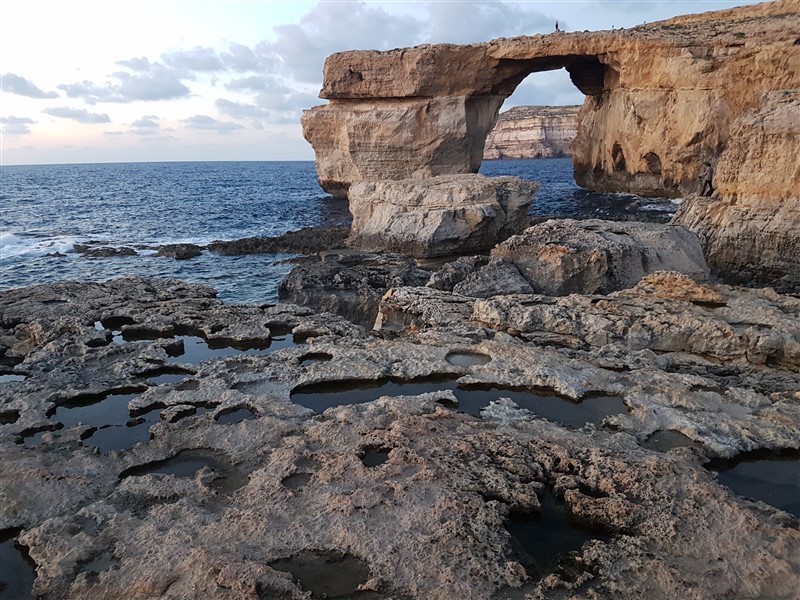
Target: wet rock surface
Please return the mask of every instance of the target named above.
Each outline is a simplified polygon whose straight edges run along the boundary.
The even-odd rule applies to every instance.
[[[798,517],[761,499],[740,496],[719,481],[710,459],[732,459],[761,449],[795,457],[800,437],[799,301],[770,291],[691,284],[677,276],[656,274],[632,289],[605,296],[549,297],[531,294],[474,298],[422,286],[394,288],[380,304],[384,322],[402,323],[387,332],[365,330],[337,316],[294,305],[225,305],[207,287],[129,277],[101,284],[60,283],[0,293],[0,350],[5,370],[27,375],[0,384],[0,531],[29,554],[36,567],[33,592],[41,598],[409,598],[532,598],[751,597],[792,598],[800,585]],[[319,414],[293,401],[293,391],[352,382],[454,382],[457,386],[498,390],[478,417],[459,410],[452,389],[385,395],[363,403],[340,402]],[[128,417],[149,419],[147,438],[104,454],[87,443],[89,430],[105,431],[103,423],[68,422],[56,429],[60,408],[93,395],[101,403],[132,389]],[[603,397],[617,397],[626,408],[591,425],[564,426],[511,399],[518,390],[547,394],[581,405]],[[175,338],[191,335],[232,352],[182,364]],[[652,449],[654,435],[668,430],[686,437]],[[575,539],[574,545],[540,547],[555,528],[555,537]],[[42,430],[40,442],[28,448],[25,439]],[[163,374],[181,379],[156,383]],[[287,343],[267,345],[280,335]],[[255,345],[266,352],[246,354]]]
[[[338,248],[344,248],[346,239],[350,231],[349,227],[307,227],[278,236],[274,237],[245,238],[231,241],[214,241],[208,245],[209,251],[224,255],[236,255],[260,253],[287,253],[310,254]]]

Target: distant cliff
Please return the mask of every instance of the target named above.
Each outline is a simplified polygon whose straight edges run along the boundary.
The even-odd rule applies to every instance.
[[[483,158],[490,159],[548,158],[569,156],[569,145],[576,135],[578,106],[519,106],[500,114],[494,127],[489,133],[485,144]]]

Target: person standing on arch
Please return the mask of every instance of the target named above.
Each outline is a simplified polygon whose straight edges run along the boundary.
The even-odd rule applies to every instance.
[[[698,179],[702,182],[702,186],[700,194],[702,196],[711,196],[714,191],[712,183],[714,171],[709,161],[704,162]]]

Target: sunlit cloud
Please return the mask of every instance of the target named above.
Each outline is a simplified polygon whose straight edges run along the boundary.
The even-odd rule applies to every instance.
[[[30,118],[9,116],[7,117],[2,117],[2,132],[6,135],[25,135],[31,133],[30,125],[38,123]]]
[[[43,109],[43,112],[51,116],[62,118],[71,119],[79,123],[88,124],[107,123],[111,121],[107,114],[102,114],[90,113],[85,109],[76,109],[65,107]]]
[[[60,97],[57,92],[46,92],[42,90],[30,81],[23,77],[12,73],[6,73],[0,77],[0,88],[5,92],[31,98],[42,99],[51,99]]]

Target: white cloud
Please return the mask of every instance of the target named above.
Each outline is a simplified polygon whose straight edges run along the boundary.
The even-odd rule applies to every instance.
[[[183,120],[187,128],[192,129],[211,131],[223,134],[227,134],[240,129],[245,129],[242,125],[230,122],[223,122],[206,115],[200,115],[198,114]]]
[[[31,133],[30,125],[38,123],[30,118],[9,116],[7,117],[2,117],[2,130],[5,135],[25,135]]]
[[[144,116],[138,119],[131,124],[132,127],[139,128],[159,128],[160,126],[158,117],[154,115],[147,115],[149,116]]]
[[[497,37],[508,37],[548,32],[554,29],[555,17],[545,15],[521,3],[486,2],[472,2],[468,4],[453,2],[428,2],[430,17],[430,27],[426,33],[429,40],[436,43],[475,43],[484,42]]]
[[[254,118],[259,119],[269,119],[271,115],[270,111],[262,107],[252,104],[245,104],[224,99],[217,99],[215,105],[219,112],[233,118],[238,119]]]
[[[172,51],[171,53],[163,54],[161,58],[166,65],[174,69],[196,72],[211,72],[223,70],[225,67],[222,61],[214,49],[197,47],[191,50]]]
[[[89,113],[86,109],[76,109],[65,107],[46,108],[42,112],[49,115],[61,118],[71,119],[79,123],[88,124],[106,123],[110,122],[110,117],[106,114]]]
[[[88,80],[71,84],[62,84],[57,87],[64,90],[69,98],[81,98],[88,104],[95,104],[99,102],[109,102],[128,103],[136,101],[147,101],[170,100],[188,97],[191,93],[188,87],[181,81],[183,74],[154,64],[148,72],[137,75],[122,71],[114,73],[110,76],[118,81],[108,82],[104,85],[97,85]]]
[[[30,81],[25,78],[13,73],[6,73],[0,77],[0,88],[4,92],[37,99],[50,99],[59,97],[58,92],[45,92]]]

